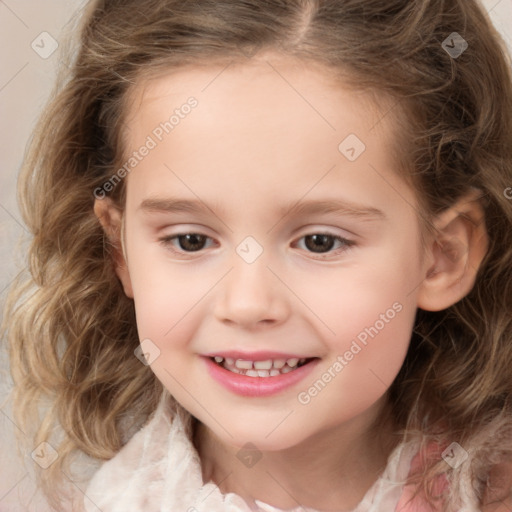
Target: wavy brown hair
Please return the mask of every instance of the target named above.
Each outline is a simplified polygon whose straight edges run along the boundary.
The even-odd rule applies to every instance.
[[[133,356],[138,343],[133,301],[126,297],[113,267],[114,250],[93,212],[94,190],[103,185],[124,162],[123,120],[128,92],[141,80],[178,67],[245,61],[261,50],[271,50],[318,65],[347,84],[390,100],[393,106],[387,114],[397,128],[396,149],[397,172],[415,189],[425,230],[429,231],[433,218],[475,187],[483,193],[489,247],[470,293],[448,309],[436,312],[418,310],[407,357],[388,394],[398,433],[405,437],[416,432],[424,434],[423,443],[433,440],[475,447],[464,467],[470,469],[475,494],[482,504],[490,497],[488,476],[491,466],[511,456],[512,380],[510,371],[512,360],[512,202],[505,193],[512,185],[512,79],[506,46],[477,0],[144,0],[97,0],[90,3],[82,17],[76,54],[69,56],[69,66],[34,132],[19,180],[19,203],[23,219],[31,233],[27,273],[21,273],[11,288],[6,303],[3,329],[9,346],[16,422],[24,428],[32,447],[45,439],[58,449],[59,459],[40,475],[43,488],[56,508],[63,503],[63,482],[74,453],[83,453],[96,460],[110,459],[154,410],[163,388],[150,369]],[[437,456],[418,477],[427,496],[433,499],[432,476],[442,473],[457,475]],[[469,43],[467,51],[452,59],[441,43],[455,31]],[[123,180],[109,193],[121,210],[124,205],[125,189]],[[39,413],[41,403],[49,406]]]

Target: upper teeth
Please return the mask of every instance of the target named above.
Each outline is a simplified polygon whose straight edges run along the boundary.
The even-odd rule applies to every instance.
[[[226,366],[234,366],[239,369],[246,370],[268,370],[275,369],[280,370],[286,365],[291,368],[295,367],[300,363],[305,363],[306,359],[291,358],[287,359],[270,359],[262,361],[256,361],[228,358],[224,358],[220,356],[215,356],[214,358],[217,363],[221,363],[225,361]]]

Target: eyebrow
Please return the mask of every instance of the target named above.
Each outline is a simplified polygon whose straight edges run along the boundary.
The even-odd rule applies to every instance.
[[[331,199],[329,200],[317,200],[299,201],[284,205],[278,210],[278,214],[283,217],[289,214],[300,215],[329,214],[335,214],[341,216],[349,216],[367,221],[385,220],[387,218],[384,212],[374,207],[359,204],[344,200]],[[223,212],[222,208],[216,203],[210,206],[199,200],[189,200],[174,198],[162,198],[154,197],[143,200],[138,209],[147,212],[206,214],[205,213]]]

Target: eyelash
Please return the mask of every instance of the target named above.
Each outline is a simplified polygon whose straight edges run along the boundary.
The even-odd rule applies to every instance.
[[[299,238],[299,240],[303,239],[309,236],[317,235],[330,237],[336,241],[341,243],[345,246],[334,251],[330,250],[324,253],[316,253],[311,251],[310,254],[312,254],[314,259],[324,260],[328,259],[324,255],[337,255],[346,252],[356,245],[356,242],[328,232],[313,232]],[[173,253],[182,257],[189,257],[183,255],[192,255],[196,253],[200,253],[203,249],[200,249],[196,251],[184,251],[175,249],[172,245],[172,241],[184,236],[189,235],[203,236],[210,240],[212,238],[197,232],[189,232],[187,233],[181,233],[160,238],[159,241],[164,247]]]

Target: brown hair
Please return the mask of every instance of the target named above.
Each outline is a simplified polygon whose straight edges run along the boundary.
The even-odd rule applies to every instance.
[[[20,275],[10,291],[4,317],[15,389],[15,419],[22,426],[37,425],[30,446],[52,438],[56,424],[61,426],[59,439],[51,441],[61,456],[42,476],[45,490],[56,505],[60,498],[55,487],[75,450],[96,459],[110,459],[154,410],[163,388],[149,367],[142,365],[133,353],[138,343],[133,301],[126,297],[113,269],[113,250],[93,212],[94,190],[103,185],[123,162],[123,108],[131,87],[142,77],[185,65],[208,65],[214,62],[244,61],[264,48],[318,64],[356,88],[374,91],[393,101],[389,115],[399,129],[396,152],[397,170],[416,190],[422,218],[427,231],[433,218],[473,188],[482,191],[490,244],[471,293],[442,312],[418,311],[406,360],[389,391],[392,412],[403,435],[422,431],[425,440],[456,441],[464,447],[481,440],[471,459],[477,495],[484,502],[486,471],[505,455],[511,456],[512,443],[504,444],[512,417],[511,340],[512,284],[512,205],[505,192],[512,184],[512,81],[505,44],[476,0],[243,0],[145,0],[97,0],[90,3],[83,17],[78,50],[66,76],[39,122],[19,179],[19,202],[23,219],[33,235],[29,252],[29,277]],[[455,59],[441,43],[455,31],[469,43],[466,51]],[[433,475],[447,471],[446,463],[439,457],[419,476],[428,495]],[[125,188],[122,180],[110,194],[123,209]],[[40,421],[36,408],[44,397],[51,406]]]

